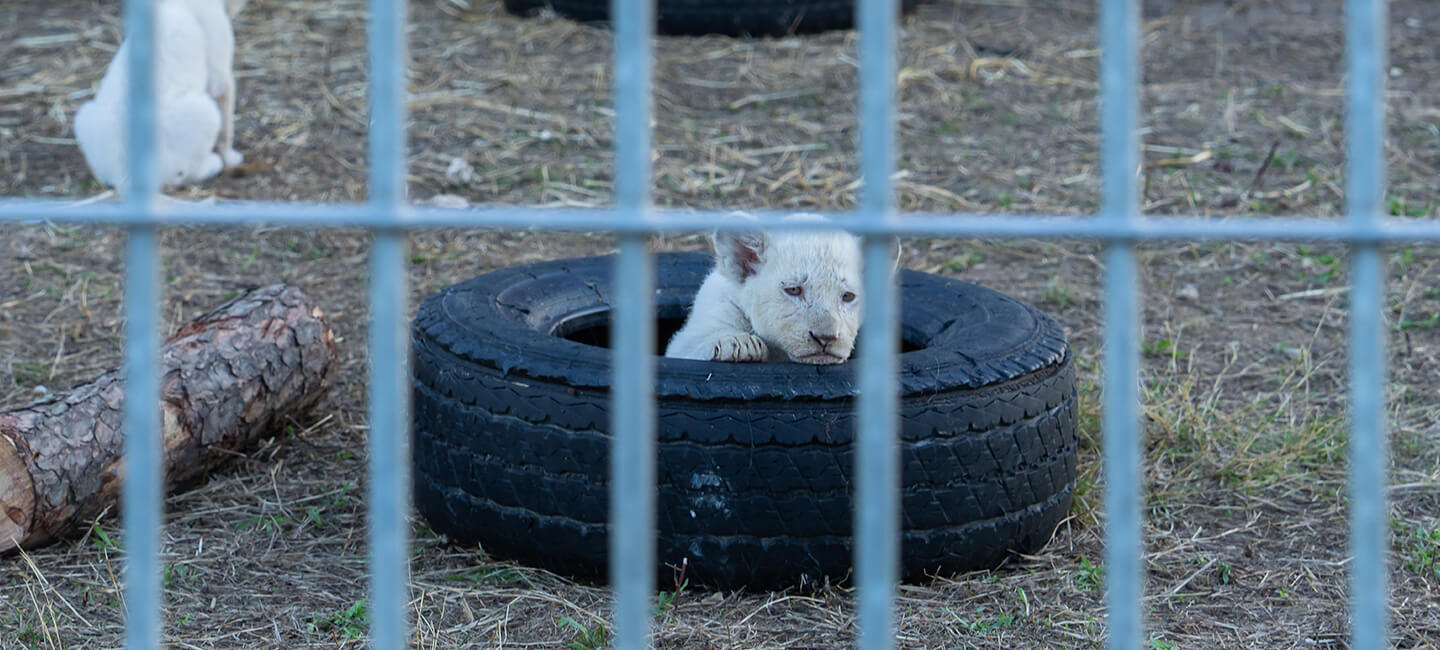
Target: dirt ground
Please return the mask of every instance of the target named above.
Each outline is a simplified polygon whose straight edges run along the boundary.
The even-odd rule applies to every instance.
[[[1147,632],[1149,648],[1346,647],[1346,255],[1342,246],[1197,241],[1144,246]],[[182,648],[361,648],[365,626],[364,446],[366,234],[352,230],[305,231],[257,226],[231,230],[176,228],[165,230],[166,321],[175,325],[246,288],[283,280],[303,287],[331,314],[345,360],[341,386],[322,409],[190,490],[169,497],[164,543],[167,640]],[[1148,0],[1145,4],[1145,210],[1153,214],[1338,216],[1343,206],[1342,6],[1340,0]],[[901,206],[908,210],[1082,214],[1097,208],[1095,3],[1076,0],[937,0],[904,19],[900,63]],[[488,0],[420,0],[412,3],[410,195],[422,203],[444,193],[480,203],[594,207],[610,200],[610,33],[550,16],[516,19]],[[662,38],[657,45],[655,198],[662,206],[846,209],[855,198],[854,33],[783,39]],[[1106,637],[1098,417],[1100,249],[1092,243],[917,238],[906,240],[906,266],[966,278],[1040,304],[1066,324],[1082,371],[1081,496],[1045,551],[984,571],[900,588],[899,645],[906,648],[1100,647]],[[246,171],[174,193],[182,198],[353,201],[365,198],[365,68],[363,2],[254,0],[238,22],[239,147],[248,157]],[[1433,248],[1397,246],[1388,250],[1391,402],[1391,626],[1397,648],[1440,646],[1440,256]],[[0,226],[0,409],[76,385],[119,363],[122,231],[40,222]],[[0,196],[83,198],[98,194],[68,126],[119,43],[118,4],[109,0],[0,1]],[[413,636],[417,647],[602,647],[608,610],[607,591],[448,544],[414,522]],[[111,515],[80,539],[0,559],[0,648],[108,648],[122,645],[121,531]],[[836,648],[854,643],[853,591],[845,584],[776,593],[677,591],[657,600],[657,645],[667,648]],[[1391,1],[1389,205],[1396,218],[1436,218],[1440,143],[1440,4],[1422,0]],[[497,266],[611,250],[606,234],[451,231],[417,232],[410,241],[412,299]],[[656,250],[702,248],[697,234],[656,236]],[[469,180],[445,174],[456,157],[472,166]]]

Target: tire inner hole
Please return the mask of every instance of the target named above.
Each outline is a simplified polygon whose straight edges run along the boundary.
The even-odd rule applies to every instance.
[[[610,348],[610,311],[607,306],[567,315],[550,329],[550,335],[590,346]],[[657,320],[655,330],[654,354],[661,357],[669,340],[684,324],[687,314],[685,305],[657,305]],[[927,346],[918,332],[910,331],[902,326],[901,353],[923,350]]]

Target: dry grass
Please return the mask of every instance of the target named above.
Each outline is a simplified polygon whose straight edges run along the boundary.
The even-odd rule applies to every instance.
[[[1345,646],[1345,467],[1345,255],[1340,247],[1197,242],[1144,246],[1148,616],[1151,648]],[[169,499],[165,546],[168,640],[178,648],[361,647],[364,625],[364,286],[368,237],[361,232],[249,228],[223,231],[179,227],[164,231],[167,321],[175,324],[243,288],[282,279],[305,287],[335,318],[348,379],[311,422],[298,422],[224,471]],[[1342,204],[1339,1],[1146,2],[1146,209],[1154,214],[1339,214]],[[901,203],[906,209],[1084,213],[1096,207],[1094,4],[1063,0],[975,3],[940,0],[905,20],[900,69]],[[527,21],[504,15],[493,0],[414,2],[410,192],[420,202],[447,193],[471,202],[593,206],[610,201],[609,33],[546,16]],[[843,209],[855,199],[853,33],[798,39],[660,39],[657,49],[655,198],[667,206]],[[1105,637],[1102,482],[1098,465],[1098,250],[1092,243],[919,239],[906,241],[906,266],[965,277],[1042,305],[1067,325],[1083,372],[1081,499],[1046,551],[976,575],[942,576],[899,592],[901,647],[1100,647]],[[186,198],[352,201],[364,198],[365,71],[360,1],[254,1],[240,21],[238,145],[251,163],[246,172],[177,193]],[[0,408],[80,383],[119,362],[120,232],[47,223],[0,227]],[[1397,646],[1424,648],[1440,644],[1440,326],[1440,253],[1399,246],[1390,251],[1393,566],[1392,621]],[[97,193],[67,127],[119,40],[113,1],[0,1],[0,195],[82,197]],[[412,597],[418,647],[584,647],[601,639],[609,608],[605,590],[445,544],[416,521]],[[122,630],[120,529],[108,516],[81,539],[0,559],[0,648],[117,647]],[[852,643],[856,626],[847,586],[769,593],[676,590],[658,596],[658,645],[681,648],[832,648]],[[1440,161],[1439,58],[1440,8],[1419,0],[1392,1],[1391,208],[1398,214],[1434,218]],[[411,299],[496,266],[611,250],[603,234],[434,231],[411,236]],[[656,236],[655,249],[699,248],[695,235]],[[446,176],[455,157],[472,166],[469,181]]]

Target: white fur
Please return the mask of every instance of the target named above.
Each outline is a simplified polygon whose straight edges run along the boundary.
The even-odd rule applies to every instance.
[[[233,72],[234,36],[231,22],[248,0],[159,0],[156,6],[157,159],[160,182],[166,187],[202,181],[218,174],[224,167],[239,165],[244,157],[233,148],[233,120],[235,104],[235,84]],[[101,182],[121,189],[129,177],[124,143],[127,111],[128,59],[131,43],[127,37],[106,70],[94,98],[80,107],[74,118],[75,136],[88,165]]]
[[[716,266],[701,284],[686,323],[668,343],[665,357],[722,361],[793,361],[812,364],[840,364],[850,357],[861,318],[861,253],[859,239],[847,233],[833,231],[717,232],[714,236]],[[793,215],[791,220],[821,220],[816,215]]]

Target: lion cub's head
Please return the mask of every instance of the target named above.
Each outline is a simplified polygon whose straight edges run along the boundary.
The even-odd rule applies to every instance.
[[[782,351],[791,361],[814,364],[841,364],[851,356],[861,319],[861,239],[843,231],[824,231],[764,231],[716,232],[714,239],[718,270],[738,286],[736,304],[750,321],[751,329],[773,350]],[[794,215],[792,220],[823,220],[816,215]]]

